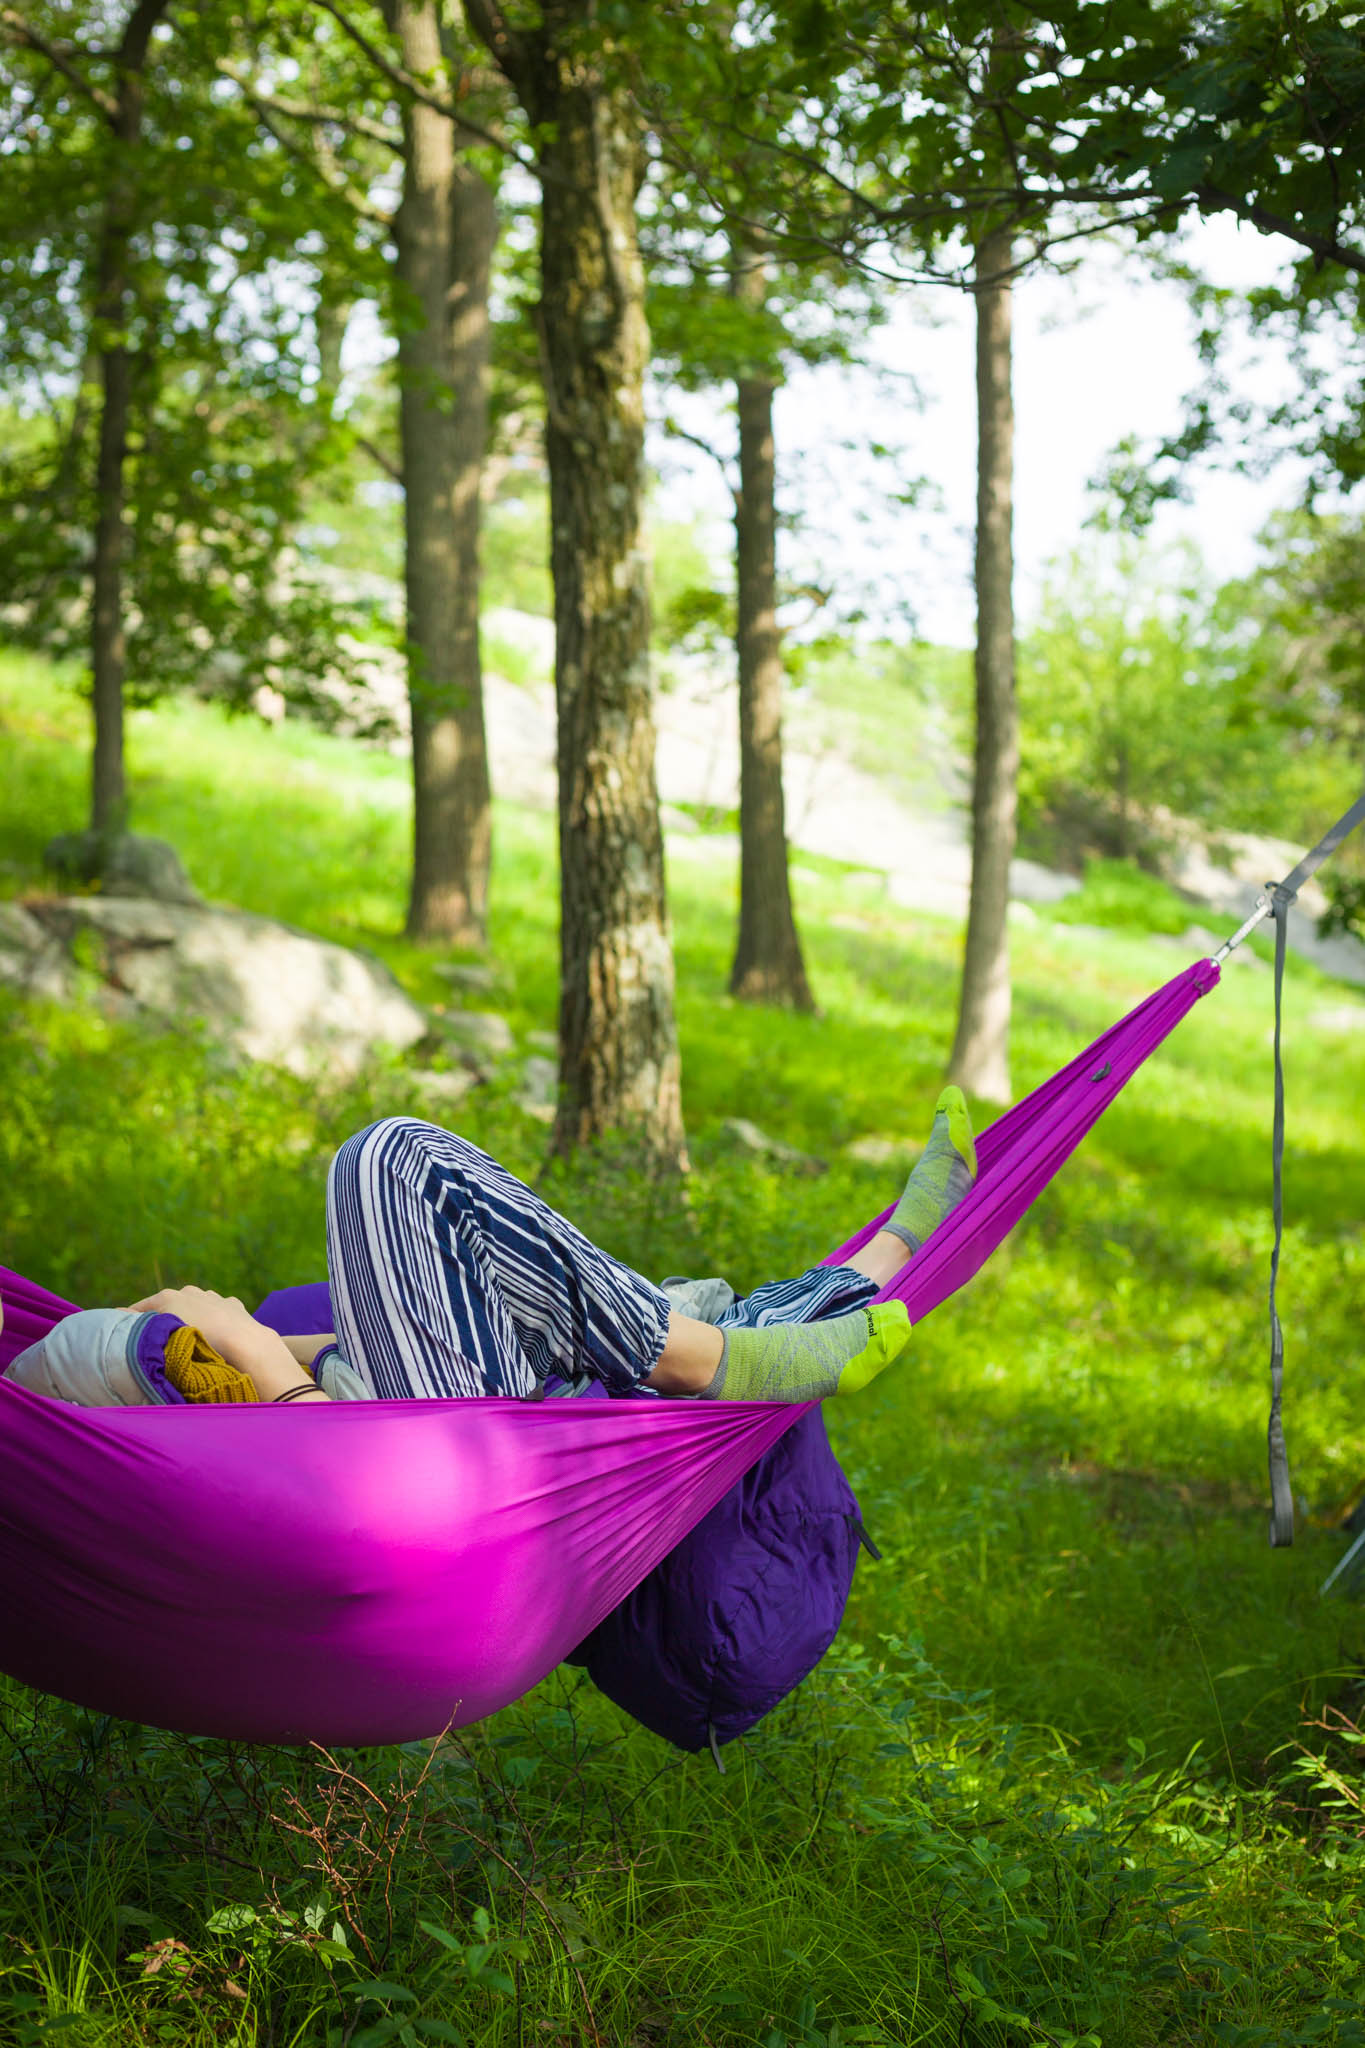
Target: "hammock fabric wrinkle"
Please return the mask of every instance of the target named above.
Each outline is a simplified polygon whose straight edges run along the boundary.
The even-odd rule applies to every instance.
[[[252,1741],[367,1744],[415,1739],[476,1720],[520,1696],[582,1642],[809,1406],[614,1400],[387,1402],[307,1406],[76,1408],[0,1380],[0,1668],[26,1684],[120,1717],[200,1734]],[[981,1135],[977,1186],[883,1294],[903,1299],[915,1323],[976,1273],[1124,1085],[1220,976],[1212,960],[1179,974]],[[0,1371],[74,1306],[0,1267]],[[879,1217],[831,1256],[841,1261],[875,1234]],[[914,1373],[913,1355],[892,1371]]]

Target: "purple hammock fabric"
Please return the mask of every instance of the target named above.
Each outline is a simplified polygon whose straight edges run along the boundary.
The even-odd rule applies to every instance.
[[[824,1656],[840,1627],[864,1536],[858,1504],[829,1443],[820,1405],[806,1408],[575,1649],[566,1660],[585,1667],[597,1687],[647,1728],[689,1753],[726,1743],[747,1732],[805,1679]],[[329,1287],[321,1282],[274,1292],[255,1310],[259,1319],[284,1333],[323,1333],[334,1328]],[[577,1399],[610,1398],[598,1384]]]
[[[0,1668],[24,1683],[121,1717],[202,1734],[254,1741],[365,1744],[410,1740],[473,1721],[520,1696],[585,1639],[810,1407],[619,1401],[342,1403],[300,1411],[264,1406],[79,1409],[0,1382]],[[1208,960],[1177,976],[982,1135],[978,1186],[891,1287],[917,1320],[971,1278],[1142,1062],[1219,978]],[[1,1268],[0,1370],[73,1306]],[[881,1217],[830,1257],[843,1259],[873,1234]]]

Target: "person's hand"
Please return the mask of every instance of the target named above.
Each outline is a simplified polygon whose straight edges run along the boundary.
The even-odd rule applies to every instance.
[[[192,1286],[164,1289],[130,1306],[137,1312],[169,1313],[197,1330],[228,1363],[247,1373],[262,1401],[273,1401],[285,1392],[306,1388],[299,1405],[329,1399],[320,1389],[314,1389],[310,1377],[278,1334],[252,1317],[238,1297],[225,1297],[214,1291]]]
[[[151,1296],[129,1305],[134,1312],[167,1313],[198,1329],[210,1345],[231,1363],[243,1363],[243,1352],[249,1354],[259,1341],[263,1328],[249,1313],[238,1297],[225,1297],[212,1290],[190,1286],[163,1289]]]

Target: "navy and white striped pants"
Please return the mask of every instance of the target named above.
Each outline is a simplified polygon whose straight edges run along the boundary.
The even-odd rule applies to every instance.
[[[528,1396],[550,1377],[576,1385],[597,1380],[615,1394],[642,1385],[657,1364],[666,1339],[670,1305],[663,1291],[599,1249],[528,1187],[468,1140],[420,1120],[390,1117],[350,1137],[332,1161],[327,1190],[327,1256],[338,1347],[377,1398]],[[761,1287],[717,1318],[724,1325],[806,1321],[855,1309],[876,1293],[874,1282],[846,1267],[817,1267],[795,1279]]]

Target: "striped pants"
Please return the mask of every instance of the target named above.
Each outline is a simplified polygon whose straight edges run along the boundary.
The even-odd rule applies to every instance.
[[[657,1364],[666,1340],[671,1303],[664,1291],[606,1254],[486,1153],[443,1128],[411,1119],[391,1117],[349,1138],[332,1161],[327,1190],[327,1255],[338,1349],[377,1398],[530,1396],[552,1379],[574,1392],[596,1381],[618,1395],[640,1388]],[[804,1275],[760,1288],[716,1318],[721,1325],[805,1321],[857,1308],[877,1291],[870,1280],[846,1267],[816,1267]]]

